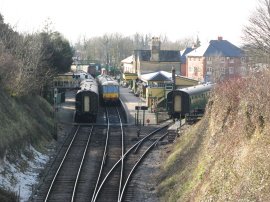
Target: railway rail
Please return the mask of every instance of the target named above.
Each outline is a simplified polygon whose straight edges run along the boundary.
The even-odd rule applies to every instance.
[[[92,134],[93,126],[88,134],[85,133],[78,135],[80,129],[79,125],[73,137],[55,174],[49,188],[44,201],[65,201],[69,200],[73,201],[75,194],[76,189],[79,175],[80,175],[81,168],[85,158],[85,154]]]
[[[98,193],[99,187],[102,185],[100,184],[108,172],[118,159],[123,155],[124,149],[124,131],[122,125],[122,120],[119,111],[117,107],[106,108],[107,120],[107,126],[108,124],[107,133],[107,140],[105,144],[109,147],[104,150],[103,163],[102,163],[99,176],[97,182],[95,190],[92,197],[91,201],[95,201]],[[119,191],[118,187],[121,187],[121,180],[123,169],[123,163],[121,167],[122,168],[117,171],[119,175],[111,179],[107,187],[104,187],[101,201],[117,201]],[[104,164],[106,160],[106,165]],[[117,124],[117,126],[113,125]]]
[[[116,107],[108,107],[104,113],[104,124],[101,117],[98,124],[87,124],[75,125],[74,134],[66,140],[62,150],[65,150],[64,154],[58,154],[63,157],[56,158],[54,164],[59,166],[52,166],[50,173],[56,173],[53,177],[49,176],[39,194],[34,201],[100,201],[104,202],[109,201],[128,201],[132,198],[133,194],[132,188],[129,183],[140,162],[146,157],[147,153],[153,149],[157,142],[166,135],[166,129],[169,124],[166,124],[155,130],[151,129],[149,133],[136,140],[136,143],[132,144],[125,133],[125,123],[122,123],[122,112]]]
[[[90,197],[89,193],[89,189],[91,189],[91,184],[93,179],[90,177],[95,175],[97,169],[96,165],[100,163],[100,146],[104,141],[99,134],[101,133],[100,129],[93,126],[89,127],[83,127],[77,126],[69,136],[68,136],[58,154],[48,171],[45,179],[39,188],[37,196],[32,201],[86,201]]]
[[[141,161],[145,158],[147,154],[157,143],[169,133],[165,132],[168,125],[164,125],[166,126],[161,127],[150,133],[144,137],[139,141],[129,148],[121,157],[112,167],[107,174],[101,183],[94,197],[92,198],[92,202],[99,201],[119,201],[117,202],[123,201],[128,194],[127,194],[128,184],[137,167]],[[119,182],[118,198],[112,200],[112,194],[107,193],[111,193],[116,192],[115,186],[117,185],[112,186],[111,182],[118,178],[117,175],[119,175],[118,172],[120,165],[121,167],[121,179]],[[147,149],[142,151],[135,157],[134,157],[132,152],[137,151],[140,146],[147,141],[148,139],[148,143],[153,142],[147,146]],[[160,136],[152,138],[152,136],[158,134]],[[132,197],[132,193],[129,197],[130,198]],[[129,163],[127,160],[129,157]],[[104,187],[109,187],[109,189]],[[128,200],[130,199],[125,199]]]

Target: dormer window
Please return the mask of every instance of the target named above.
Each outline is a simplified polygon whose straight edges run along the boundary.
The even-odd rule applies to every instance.
[[[234,58],[228,57],[229,63],[234,63]]]
[[[223,64],[225,61],[225,57],[220,57],[220,60]]]

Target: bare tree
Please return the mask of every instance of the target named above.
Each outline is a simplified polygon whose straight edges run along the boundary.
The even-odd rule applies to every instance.
[[[270,53],[270,1],[268,0],[259,0],[259,5],[249,19],[249,25],[246,25],[243,30],[244,34],[244,35],[243,39],[252,47],[258,49],[260,49],[268,53]]]
[[[245,48],[251,57],[251,62],[256,64],[250,64],[251,68],[259,64],[261,64],[269,66],[270,62],[269,58],[270,50],[270,1],[268,0],[258,0],[259,3],[253,14],[250,16],[248,25],[244,26],[243,31],[243,36],[242,38],[245,43]]]

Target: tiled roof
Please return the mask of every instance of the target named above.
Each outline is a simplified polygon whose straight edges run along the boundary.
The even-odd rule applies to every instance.
[[[180,62],[180,53],[179,51],[171,50],[160,50],[159,52],[159,56],[160,62]],[[142,61],[150,61],[151,55],[151,50],[135,50],[135,54],[139,56]]]
[[[189,47],[181,51],[180,52],[181,57],[180,55],[181,60],[181,63],[184,64],[186,63],[186,54],[190,53],[193,49],[194,48]]]
[[[211,56],[215,56],[234,57],[240,57],[244,55],[243,50],[242,50],[226,40],[211,40],[208,44],[201,46],[187,54],[186,56],[205,56],[203,57]]]

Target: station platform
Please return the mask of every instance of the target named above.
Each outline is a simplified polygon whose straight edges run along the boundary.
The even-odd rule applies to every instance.
[[[133,125],[137,124],[135,123],[142,125],[149,125],[158,124],[157,118],[157,114],[155,113],[151,113],[150,110],[136,110],[135,107],[138,106],[140,107],[145,106],[146,108],[146,102],[142,99],[141,98],[134,95],[129,88],[126,88],[121,86],[120,89],[120,99],[125,110],[126,111],[127,119],[128,124]],[[139,114],[138,116],[137,118],[137,114]]]
[[[120,99],[124,108],[126,112],[127,121],[127,125],[134,125],[138,124],[147,126],[148,125],[154,125],[158,124],[158,118],[160,121],[161,117],[159,113],[159,116],[155,113],[150,112],[150,109],[143,112],[143,110],[135,110],[136,105],[137,106],[146,106],[146,102],[139,97],[137,97],[133,94],[129,88],[126,88],[121,86],[120,89]],[[74,123],[73,123],[75,107],[75,97],[76,91],[67,91],[65,94],[65,102],[58,105],[57,106],[57,110],[55,114],[55,117],[58,123],[67,123],[65,124],[71,123],[76,124]],[[137,117],[137,115],[139,111],[139,115]]]

